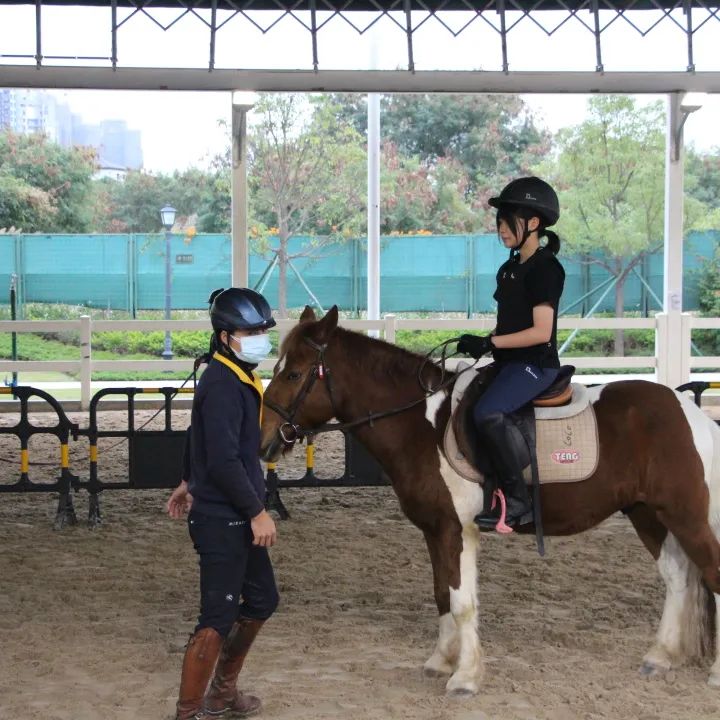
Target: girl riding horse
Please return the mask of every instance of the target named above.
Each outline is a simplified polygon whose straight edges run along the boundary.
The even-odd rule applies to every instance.
[[[456,349],[477,359],[491,352],[497,374],[475,405],[473,415],[482,449],[493,469],[494,483],[487,477],[486,482],[499,487],[506,502],[506,515],[501,515],[502,501],[484,510],[474,519],[481,529],[505,529],[532,522],[531,503],[521,464],[509,438],[513,422],[508,415],[531,401],[549,387],[556,378],[560,367],[557,349],[557,317],[559,300],[563,290],[565,273],[556,256],[560,247],[559,237],[547,228],[559,220],[559,199],[551,186],[537,177],[523,177],[510,182],[498,196],[490,199],[489,204],[497,209],[496,219],[499,238],[510,251],[510,257],[497,272],[497,287],[494,297],[497,302],[497,325],[492,334],[482,337],[466,334],[461,337]],[[547,245],[539,244],[542,237],[547,237]]]

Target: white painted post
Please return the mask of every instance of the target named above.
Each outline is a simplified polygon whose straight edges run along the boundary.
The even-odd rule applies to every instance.
[[[81,359],[80,376],[81,410],[88,410],[91,398],[92,362],[91,335],[92,336],[91,318],[87,315],[82,315],[80,319],[80,341]]]
[[[690,313],[682,313],[681,318],[681,334],[679,346],[679,351],[681,355],[681,379],[678,385],[686,383],[690,381],[690,361],[692,350],[691,341],[692,343],[692,317]]]
[[[385,326],[384,329],[384,338],[386,342],[394,344],[396,340],[396,316],[393,314],[389,314],[385,316],[384,321]]]
[[[683,93],[671,93],[668,97],[665,180],[664,269],[663,311],[667,316],[668,341],[665,347],[665,361],[666,375],[663,383],[673,388],[684,382],[683,375],[682,354],[677,345],[681,338],[682,328],[683,260],[683,211],[684,155],[682,131],[683,114],[681,108]]]
[[[372,92],[368,97],[368,217],[367,221],[368,241],[367,272],[367,320],[380,320],[380,212],[379,208],[380,196],[380,95]],[[378,337],[379,333],[371,330],[368,334],[373,337]]]
[[[656,321],[655,342],[656,368],[656,382],[667,385],[668,384],[667,363],[669,343],[668,332],[668,317],[666,313],[658,313],[654,316]]]

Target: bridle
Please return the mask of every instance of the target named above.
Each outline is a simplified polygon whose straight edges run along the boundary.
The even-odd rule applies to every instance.
[[[312,366],[303,385],[287,410],[276,405],[269,401],[265,400],[264,405],[272,410],[285,421],[277,430],[284,443],[292,443],[303,435],[315,434],[319,433],[330,429],[304,430],[294,422],[295,417],[303,402],[310,392],[318,379],[324,378],[334,415],[336,411],[336,405],[333,393],[331,376],[325,362],[325,354],[327,347],[327,343],[319,344],[308,338],[302,339],[317,352],[316,362]],[[334,422],[326,425],[336,425]]]
[[[458,341],[459,337],[445,341],[434,348],[424,357],[418,371],[418,383],[423,392],[421,397],[402,406],[379,412],[372,412],[350,421],[325,423],[311,428],[303,428],[295,422],[295,417],[317,380],[323,380],[329,396],[334,418],[337,417],[337,405],[333,391],[332,373],[326,362],[327,343],[319,344],[306,337],[301,339],[317,352],[317,356],[300,391],[287,409],[283,408],[269,401],[265,401],[265,405],[281,417],[285,421],[278,429],[278,434],[285,443],[290,444],[305,436],[312,436],[331,431],[344,431],[366,424],[372,425],[375,420],[402,413],[424,402],[428,397],[452,384],[459,374],[452,374],[446,379],[445,363],[448,357],[452,357],[455,353],[448,356],[446,352],[447,346]],[[423,372],[428,362],[438,366],[441,371],[441,379],[439,385],[431,387],[423,379]],[[432,355],[438,348],[442,348],[442,354],[439,365],[431,359]],[[462,370],[460,374],[475,367],[471,366]]]

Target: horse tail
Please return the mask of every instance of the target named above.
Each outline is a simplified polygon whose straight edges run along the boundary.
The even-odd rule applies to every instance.
[[[712,440],[712,460],[710,464],[710,471],[707,481],[710,496],[709,519],[709,523],[715,535],[720,539],[720,426],[712,420],[708,419],[710,426],[710,433]]]
[[[720,630],[716,626],[716,599],[703,580],[701,570],[688,558],[685,573],[686,591],[679,619],[683,649],[687,657],[700,659],[714,654],[716,633]],[[703,463],[706,484],[709,492],[708,523],[716,538],[720,539],[720,427],[699,408],[684,393],[678,393],[682,406],[692,428],[695,442]],[[678,543],[675,536],[668,536],[666,542]],[[673,551],[686,555],[677,543]]]
[[[702,659],[706,657],[712,657],[714,653],[715,627],[715,601],[713,595],[702,580],[701,572],[694,563],[688,562],[687,589],[682,611],[679,618],[680,628],[680,636],[683,640],[683,653],[689,659]]]
[[[695,652],[689,656],[701,657],[714,656],[717,634],[720,630],[717,626],[716,598],[702,580],[700,570],[691,562],[691,572],[688,581],[693,587],[693,600],[697,608],[696,631],[697,638],[693,643]],[[708,520],[711,528],[716,537],[720,540],[720,426],[713,420],[707,417],[711,440],[712,452],[711,460],[709,464],[709,472],[706,478],[709,492],[709,503]],[[691,638],[690,633],[686,637]]]

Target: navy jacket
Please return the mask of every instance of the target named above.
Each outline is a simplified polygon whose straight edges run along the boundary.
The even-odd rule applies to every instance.
[[[235,368],[251,382],[250,371],[225,356],[219,359],[217,353],[210,361],[198,383],[194,399],[186,448],[188,488],[193,497],[193,510],[203,514],[247,520],[264,510],[265,486],[264,473],[259,459],[261,395],[253,385],[240,379]]]

